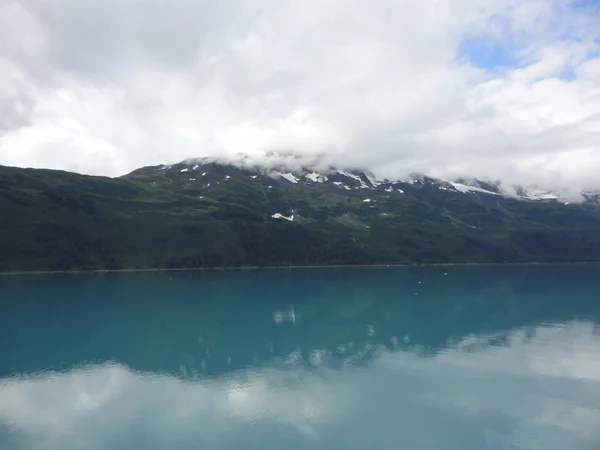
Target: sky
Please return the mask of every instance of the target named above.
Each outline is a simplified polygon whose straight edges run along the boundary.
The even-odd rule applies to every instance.
[[[89,174],[119,176],[141,166],[173,163],[190,157],[248,155],[260,161],[267,152],[290,152],[304,156],[319,155],[332,164],[370,168],[378,175],[393,178],[416,172],[443,177],[470,176],[558,188],[600,189],[600,0],[28,0],[0,0],[0,165],[61,169]]]

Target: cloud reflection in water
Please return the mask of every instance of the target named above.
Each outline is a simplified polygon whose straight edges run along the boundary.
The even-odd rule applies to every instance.
[[[463,449],[474,445],[478,448],[591,449],[600,442],[600,339],[591,322],[572,321],[558,324],[541,324],[532,330],[516,329],[507,334],[501,345],[496,345],[497,336],[470,335],[434,355],[421,353],[417,347],[394,350],[368,342],[333,368],[330,350],[314,350],[310,355],[312,366],[302,358],[287,355],[256,367],[236,370],[220,376],[200,377],[135,371],[120,363],[104,363],[57,372],[5,378],[0,381],[0,439],[9,445],[2,448],[62,449],[149,448],[171,449],[186,448],[301,448],[418,448]],[[373,354],[366,365],[361,357],[363,351]]]

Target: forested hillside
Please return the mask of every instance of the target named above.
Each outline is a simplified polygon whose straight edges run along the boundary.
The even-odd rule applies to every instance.
[[[299,265],[439,263],[448,262],[600,261],[600,208],[593,202],[568,203],[550,197],[538,199],[509,197],[494,191],[494,186],[477,187],[420,177],[407,181],[375,180],[368,172],[330,170],[327,174],[305,171],[298,173],[247,168],[198,160],[167,166],[146,167],[120,178],[93,177],[58,171],[0,167],[0,271]]]

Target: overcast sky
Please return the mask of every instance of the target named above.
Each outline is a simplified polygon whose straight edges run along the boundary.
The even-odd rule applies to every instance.
[[[366,166],[385,177],[418,171],[440,176],[468,175],[555,186],[600,187],[600,2],[596,0],[73,0],[0,0],[0,164],[63,169],[92,174],[119,175],[144,165],[175,162],[190,157],[232,155],[242,152],[258,157],[266,151],[291,151],[303,154],[323,153],[334,163]]]

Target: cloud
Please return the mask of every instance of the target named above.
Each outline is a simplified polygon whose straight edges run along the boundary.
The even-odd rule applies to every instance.
[[[293,445],[353,447],[378,447],[443,448],[450,437],[458,448],[591,448],[598,442],[600,413],[597,386],[600,381],[596,331],[592,323],[576,321],[507,331],[504,345],[492,344],[496,336],[470,335],[435,356],[420,357],[417,349],[392,351],[381,349],[367,366],[348,362],[335,370],[325,356],[318,368],[307,369],[293,350],[283,362],[272,360],[262,366],[231,372],[214,378],[168,374],[140,373],[118,363],[95,364],[63,372],[43,373],[0,379],[0,442],[4,448],[87,449],[135,447],[151,441],[156,448],[186,448],[199,442],[212,448],[248,447],[271,448],[284,441]],[[330,353],[323,349],[314,356]]]
[[[259,159],[269,151],[290,151],[304,155],[324,154],[331,162],[367,166],[383,176],[401,176],[416,170],[439,176],[467,175],[518,182],[581,188],[600,187],[596,174],[600,167],[600,7],[594,2],[562,0],[456,0],[418,1],[314,0],[279,2],[270,0],[174,1],[10,0],[0,4],[0,164],[68,169],[91,174],[120,175],[143,165],[175,162],[189,157],[231,156],[241,152]],[[496,49],[483,59],[471,51],[481,41]]]

